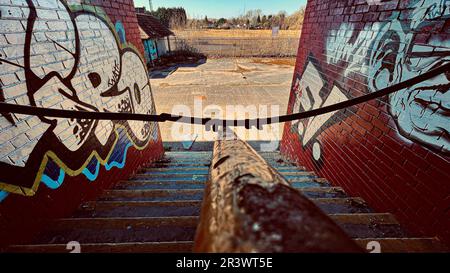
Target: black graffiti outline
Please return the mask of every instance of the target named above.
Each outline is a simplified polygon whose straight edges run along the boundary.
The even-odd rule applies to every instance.
[[[51,125],[40,138],[30,155],[24,167],[8,164],[4,162],[0,162],[0,183],[19,188],[25,196],[26,194],[25,189],[31,190],[36,182],[36,176],[41,166],[42,161],[46,155],[48,151],[54,152],[58,157],[69,169],[76,170],[81,168],[92,153],[95,151],[100,158],[106,158],[109,154],[117,140],[117,136],[115,132],[118,126],[124,128],[131,141],[138,147],[144,147],[150,142],[150,133],[142,141],[135,135],[127,120],[119,120],[113,121],[114,127],[111,134],[103,146],[94,135],[94,131],[100,120],[93,119],[90,131],[83,145],[75,151],[70,150],[64,146],[53,132],[57,125],[57,121],[47,119],[45,114],[36,115],[42,122]],[[71,72],[64,79],[57,71],[51,71],[41,79],[31,70],[31,48],[34,24],[38,18],[36,8],[32,0],[26,0],[30,10],[27,21],[24,50],[24,66],[19,66],[25,70],[27,93],[31,107],[37,107],[34,94],[52,78],[55,77],[63,83],[69,90],[72,94],[59,90],[61,94],[79,105],[86,107],[81,111],[91,111],[100,113],[99,109],[80,100],[74,87],[72,86],[71,79],[75,76],[80,63],[81,45],[78,29],[75,19],[81,15],[90,15],[100,20],[106,25],[113,35],[119,52],[119,75],[122,75],[122,57],[125,53],[130,52],[137,55],[145,70],[145,65],[138,52],[129,47],[123,47],[118,41],[114,30],[106,19],[91,11],[87,10],[72,11],[65,1],[59,1],[64,7],[70,17],[70,20],[74,28],[75,38],[75,54],[70,53],[74,56],[74,64]],[[117,90],[118,80],[112,87],[102,94],[102,96],[115,96],[128,91],[131,100],[133,94],[129,87],[121,91]],[[10,123],[12,118],[7,118],[11,113],[0,112]],[[150,92],[153,102],[153,95],[150,87]],[[0,102],[4,102],[4,98],[0,98]],[[132,112],[136,111],[133,104]],[[7,60],[0,59],[1,63]],[[147,121],[144,125],[151,122]]]
[[[389,103],[386,103],[388,112],[391,117],[400,136],[434,152],[446,156],[450,156],[450,152],[444,151],[441,146],[433,145],[424,141],[417,136],[410,134],[410,132],[406,131],[400,123],[399,118],[395,116],[394,106]],[[377,43],[379,47],[381,46],[388,46],[385,42],[386,40],[395,38],[396,40],[390,42],[390,49],[395,46],[394,51],[389,55],[395,55],[396,58],[400,51],[400,47],[402,42],[400,37],[401,33],[394,29],[390,29],[384,33],[378,41],[376,39],[371,43],[369,52],[376,52],[380,48],[375,48]],[[450,51],[435,52],[418,54],[412,53],[412,50],[415,44],[414,39],[417,34],[416,32],[405,50],[405,55],[404,60],[408,67],[413,68],[408,64],[410,56],[419,57],[425,57],[438,56],[442,57],[446,56],[450,56]],[[437,21],[450,21],[450,15],[446,15],[438,18],[422,22],[413,30],[409,29],[409,25],[405,25],[405,22],[400,22],[403,29],[407,28],[407,31],[413,31],[417,32],[417,30],[431,25]],[[381,61],[383,65],[376,72],[375,77],[384,70],[382,69],[388,69],[391,78],[394,73],[394,69],[400,69],[395,67],[398,64],[391,60],[385,61],[386,57]],[[450,136],[448,131],[445,137],[443,132],[439,135],[434,136],[444,137],[448,139]],[[450,61],[445,64],[440,63],[437,67],[448,66]],[[386,25],[391,23],[391,21],[383,22],[381,29]],[[448,76],[450,69],[443,72]],[[447,93],[450,82],[442,88],[447,87]],[[416,82],[409,85],[413,86],[421,82]],[[437,68],[431,68],[426,73],[432,71]],[[412,94],[411,90],[408,90],[410,97]],[[429,135],[423,129],[422,133]],[[369,59],[368,57],[367,64],[370,66]],[[390,79],[391,82],[396,81],[395,79]],[[422,67],[420,71],[421,73],[424,69]],[[377,91],[376,92],[380,91],[374,86]],[[405,90],[409,86],[405,86]],[[418,131],[420,129],[415,126]]]
[[[322,102],[318,109],[321,109],[330,95],[333,88],[336,87],[342,92],[346,91],[336,78],[330,83],[329,79],[322,68],[319,61],[311,51],[308,55],[301,74],[297,73],[296,74],[295,80],[302,79],[309,64],[312,64],[319,73],[320,78],[323,83],[322,89],[318,91],[318,95],[322,98]],[[310,150],[312,153],[313,146],[316,141],[318,143],[322,149],[323,145],[319,139],[317,138],[329,128],[341,122],[351,115],[353,115],[356,110],[356,106],[349,106],[341,109],[329,119],[311,136],[311,140],[315,140],[315,141],[311,141],[306,145],[301,144],[303,151]],[[298,130],[293,130],[294,127],[298,129],[298,126],[301,122],[305,130],[312,120],[311,121],[312,116],[307,122],[307,126],[305,119],[299,121],[295,126],[291,124],[291,129],[301,140],[304,136],[299,135]],[[317,160],[313,158],[318,168],[322,168],[324,164],[323,156]],[[295,103],[296,96],[295,92],[291,92],[293,95],[291,105]],[[313,98],[311,91],[307,88],[308,96],[309,98]],[[301,109],[305,111],[306,110],[302,104],[300,104]],[[292,87],[292,89],[294,88],[295,82]]]

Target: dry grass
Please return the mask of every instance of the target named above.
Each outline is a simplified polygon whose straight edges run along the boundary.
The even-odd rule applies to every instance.
[[[221,30],[212,29],[210,30],[174,30],[175,34],[180,37],[185,38],[272,38],[272,30],[239,30],[241,29]],[[301,31],[299,30],[280,30],[278,37],[281,38],[299,38]]]
[[[179,50],[184,50],[201,53],[209,57],[291,57],[296,56],[298,48],[299,39],[301,30],[281,30],[279,34],[276,38],[272,38],[272,30],[213,30],[185,30],[175,31],[176,36],[172,38],[173,43],[173,48]],[[287,62],[286,65],[293,65]]]

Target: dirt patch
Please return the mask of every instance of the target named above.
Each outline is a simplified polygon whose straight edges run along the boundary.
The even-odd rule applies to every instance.
[[[251,60],[253,63],[262,64],[274,65],[291,66],[295,66],[296,62],[296,59],[294,58],[275,58],[277,59],[269,58],[259,58]]]
[[[161,57],[157,60],[152,63],[148,63],[148,69],[150,72],[154,71],[163,70],[172,67],[176,65],[189,64],[197,64],[206,62],[206,56],[202,54],[185,51],[174,51],[166,55]]]

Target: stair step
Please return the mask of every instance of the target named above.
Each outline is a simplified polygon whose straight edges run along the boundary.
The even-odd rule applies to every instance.
[[[165,152],[165,157],[175,157],[179,158],[188,157],[203,157],[207,156],[208,157],[212,157],[212,151],[197,151],[193,152],[187,151],[189,152],[183,151],[172,152],[168,151],[170,152]]]
[[[361,198],[357,198],[351,197],[353,198],[325,198],[311,199],[314,203],[326,213],[329,214],[358,213],[371,213],[373,212]]]
[[[380,243],[382,253],[429,253],[444,252],[448,252],[448,249],[438,239],[434,238],[367,238],[363,239],[355,239],[356,243],[360,245],[362,248],[366,249],[367,244],[372,241]]]
[[[311,199],[330,198],[343,198],[347,197],[347,196],[343,189],[339,187],[306,187],[302,188],[297,188],[302,194]]]
[[[374,223],[379,224],[399,224],[393,215],[389,213],[364,213],[358,214],[331,214],[330,217],[335,221],[344,224],[362,224],[369,225]]]
[[[164,157],[160,160],[158,161],[165,162],[189,162],[200,161],[202,162],[207,161],[211,161],[212,157],[210,156],[201,156],[190,155],[186,156],[166,156]]]
[[[355,238],[402,238],[407,237],[407,233],[402,228],[392,214],[386,213],[364,213],[360,214],[357,213],[353,214],[334,214],[328,215],[345,230],[350,237]]]
[[[278,152],[259,152],[259,155],[265,159],[274,158],[283,158],[283,156]]]
[[[180,217],[139,217],[95,218],[67,218],[58,220],[52,223],[47,230],[40,233],[36,238],[34,244],[64,244],[71,241],[77,241],[82,244],[91,243],[120,243],[143,242],[152,242],[191,241],[195,238],[196,227],[198,223],[198,217],[188,216]]]
[[[209,160],[212,158],[212,154],[210,153],[200,153],[196,152],[192,153],[187,152],[180,152],[180,153],[173,154],[175,153],[167,153],[163,156],[161,160],[189,160],[196,159]]]
[[[193,172],[193,173],[186,172],[179,170],[176,172],[171,173],[155,172],[149,172],[141,173],[134,175],[133,179],[150,180],[204,180],[208,178],[208,172],[198,173]],[[328,183],[327,179],[319,178],[312,172],[307,172],[300,171],[296,172],[280,172],[286,179],[291,181],[296,182],[302,181],[306,179],[313,179],[317,182]]]
[[[207,183],[206,179],[202,180],[178,179],[180,180],[156,180],[158,181],[150,180],[138,180],[122,181],[115,186],[115,189],[126,190],[138,190],[153,189],[157,190],[168,189],[203,189]],[[308,178],[298,178],[294,180],[290,180],[292,187],[297,188],[324,187],[329,187],[331,185],[318,182],[314,179]]]
[[[263,156],[263,158],[267,161],[282,163],[286,163],[291,164],[293,163],[289,160],[283,157],[278,155],[279,156]]]
[[[81,244],[81,252],[84,253],[182,253],[191,252],[194,244],[193,241],[179,241],[177,242],[149,242],[111,243],[85,244]],[[12,246],[8,248],[8,252],[13,253],[67,253],[70,251],[66,249],[66,244],[45,244],[41,245],[22,245]]]
[[[143,168],[139,170],[139,175],[145,175],[166,176],[174,176],[203,175],[207,175],[209,171],[210,170],[206,167],[202,168],[203,169],[197,168],[198,169],[190,168],[175,169],[167,168],[159,168],[159,170],[155,170],[154,168]]]
[[[282,173],[281,173],[284,177],[287,180],[291,182],[305,182],[308,180],[313,181],[318,183],[329,184],[328,181],[324,180],[312,175],[285,175]]]
[[[287,178],[292,177],[317,177],[315,173],[311,172],[304,171],[298,170],[294,171],[290,170],[279,170],[277,171],[283,175],[283,176]]]
[[[134,201],[170,201],[193,200],[202,200],[203,196],[203,189],[190,189],[192,190],[184,189],[166,189],[164,190],[111,190],[105,191],[103,195],[98,199],[101,201],[119,201],[123,200]]]
[[[201,200],[193,200],[170,202],[124,200],[116,201],[99,201],[95,203],[91,202],[86,204],[76,215],[80,217],[114,217],[124,215],[135,217],[151,217],[174,216],[195,216],[200,214],[201,204]],[[311,200],[326,213],[331,214],[366,213],[370,213],[370,209],[367,206],[355,205],[355,198],[312,198]],[[358,223],[354,224],[349,222],[351,220],[345,220],[344,216],[340,216],[340,223],[344,225],[350,230],[352,229],[356,232],[371,234],[371,230],[382,232],[382,230],[377,230],[375,223],[372,228],[364,229],[358,232],[358,228],[361,229]],[[306,192],[301,192],[308,196],[309,193],[318,194],[319,189],[314,189]],[[359,222],[364,221],[364,216],[360,216]],[[143,200],[143,192],[138,196]],[[130,196],[129,192],[126,192],[127,196]],[[355,217],[350,219],[356,221]]]
[[[201,157],[191,156],[188,156],[184,157],[165,157],[158,161],[159,162],[203,162],[210,162],[212,158],[210,157]]]
[[[121,217],[125,215],[128,217],[165,217],[188,216],[200,216],[201,201],[197,200],[185,201],[127,201],[106,201],[88,202],[82,205],[78,211],[74,215],[75,218],[104,217]]]
[[[202,174],[165,174],[157,173],[159,174],[148,173],[143,174],[137,174],[133,176],[132,180],[138,180],[161,181],[188,181],[192,180],[197,181],[206,181],[208,178],[208,173]],[[330,184],[326,179],[319,178],[312,174],[308,173],[301,173],[297,175],[286,175],[283,173],[281,173],[288,181],[293,182],[306,182],[309,180],[314,180],[314,182],[325,184]]]
[[[209,175],[205,174],[198,174],[200,175],[194,174],[155,174],[157,175],[151,174],[137,174],[131,179],[134,180],[139,180],[160,181],[206,181]]]
[[[282,159],[272,159],[268,158],[270,159],[264,159],[275,168],[274,164],[282,167],[296,167],[296,164]]]
[[[206,171],[206,174],[209,170],[209,167],[203,166],[201,167],[189,167],[181,168],[183,167],[173,168],[146,168],[140,169],[144,172],[166,173],[180,173],[184,174],[187,173],[189,174],[194,173],[199,171],[202,172]]]
[[[298,179],[294,181],[288,181],[291,182],[291,186],[294,188],[300,189],[303,188],[311,188],[322,187],[327,188],[331,186],[323,183],[316,182],[312,179]]]
[[[49,225],[47,230],[40,233],[32,245],[12,246],[9,250],[13,252],[69,252],[66,248],[66,242],[77,241],[81,243],[82,252],[191,252],[200,214],[205,185],[208,179],[212,152],[166,152],[164,158],[144,168],[130,180],[119,182],[114,189],[105,191],[97,201],[84,203],[71,217],[58,220]],[[360,197],[348,197],[342,188],[333,186],[325,179],[317,177],[314,172],[310,172],[290,162],[277,152],[259,152],[263,157],[298,190],[326,213],[365,249],[369,241],[376,241],[381,244],[382,252],[431,252],[447,250],[440,241],[434,238],[406,238],[407,234],[400,226],[394,216],[388,213],[374,213]]]
[[[180,190],[178,189],[154,190],[119,190],[115,189],[106,191],[104,193],[99,199],[99,201],[165,201],[198,200],[202,200],[203,196],[203,189],[193,189],[189,190],[185,189]],[[297,189],[309,198],[342,198],[347,197],[342,188],[338,187],[303,187]]]
[[[167,168],[142,168],[137,176],[139,177],[142,175],[148,176],[165,177],[169,176],[180,177],[195,175],[208,175],[209,171],[208,166],[203,168],[179,168],[175,169]],[[315,173],[296,169],[294,168],[287,169],[277,169],[282,175],[290,177],[316,177]]]
[[[87,228],[95,230],[95,229],[116,228],[126,228],[130,226],[135,227],[149,227],[172,226],[184,226],[195,227],[198,222],[198,216],[182,216],[180,217],[124,217],[84,218],[64,218],[54,221],[52,226],[50,228],[54,230],[61,230],[71,228]]]
[[[188,168],[197,167],[208,167],[208,169],[210,165],[210,161],[201,162],[195,161],[192,162],[157,162],[150,164],[145,167],[150,168],[166,168],[170,169],[175,168],[183,168],[190,167]]]
[[[285,170],[290,171],[288,170],[297,171],[305,171],[305,168],[296,166],[280,166],[274,169],[278,170],[277,171],[281,172]]]
[[[274,151],[259,151],[258,154],[259,154],[264,157],[264,156],[271,155],[280,155],[280,151],[278,150]]]
[[[147,180],[149,181],[141,180],[130,180],[132,181],[121,182],[115,186],[115,189],[124,190],[148,190],[155,189],[153,190],[176,189],[204,189],[205,185],[206,185],[206,181],[196,181],[186,180],[164,181],[155,181]]]

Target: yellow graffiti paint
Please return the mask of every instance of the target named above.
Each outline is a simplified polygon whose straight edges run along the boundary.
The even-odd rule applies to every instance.
[[[82,172],[92,160],[94,158],[103,166],[107,164],[112,155],[112,153],[117,144],[119,137],[117,130],[113,133],[115,133],[116,139],[107,155],[103,160],[97,151],[93,151],[88,157],[87,159],[79,169],[73,170],[68,167],[53,151],[47,151],[44,155],[32,187],[28,188],[12,185],[4,182],[0,182],[0,190],[6,191],[12,193],[27,196],[34,196],[38,189],[41,182],[42,176],[49,161],[49,159],[53,160],[66,174],[72,177],[80,175]],[[149,139],[143,147],[138,146],[133,142],[131,137],[123,125],[117,124],[116,126],[123,129],[126,133],[127,138],[129,139],[135,149],[139,151],[146,149],[151,142]]]

